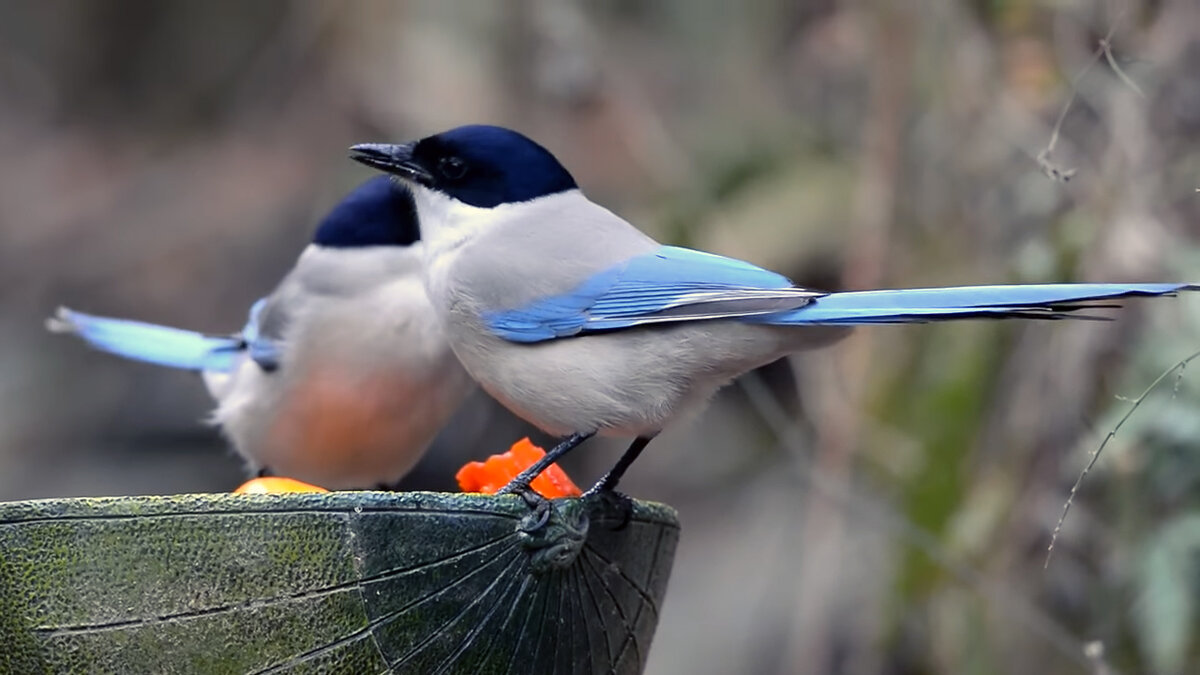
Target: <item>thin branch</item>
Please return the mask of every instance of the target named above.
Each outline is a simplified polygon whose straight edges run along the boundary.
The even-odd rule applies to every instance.
[[[1075,174],[1078,169],[1061,167],[1051,160],[1052,154],[1057,144],[1064,121],[1078,94],[1078,83],[1095,65],[1102,56],[1106,57],[1110,65],[1122,80],[1136,92],[1145,99],[1144,93],[1116,64],[1111,51],[1111,40],[1126,11],[1122,10],[1114,20],[1107,35],[1100,40],[1098,46],[1087,63],[1071,80],[1071,96],[1063,107],[1053,128],[1050,139],[1046,147],[1034,158],[1042,172],[1054,181],[1068,182]]]
[[[1107,37],[1100,41],[1100,48],[1102,49],[1108,63],[1113,70],[1124,83],[1142,98],[1145,100],[1146,96],[1139,86],[1118,66],[1112,52],[1110,39]]]
[[[1200,350],[1171,366],[1157,377],[1140,395],[1133,400],[1130,408],[1109,432],[1098,447],[1093,452],[1088,462],[1073,485],[1054,530],[1047,551],[1044,568],[1048,568],[1055,544],[1076,495],[1084,479],[1096,464],[1102,451],[1151,392],[1163,382],[1171,374],[1179,370],[1181,378],[1183,370],[1189,362],[1200,357]],[[1180,383],[1177,376],[1175,387],[1176,392]]]
[[[1051,161],[1052,154],[1059,140],[1061,129],[1066,117],[1078,94],[1077,84],[1082,78],[1098,61],[1104,50],[1099,48],[1092,56],[1087,63],[1075,76],[1071,82],[1071,95],[1061,110],[1053,129],[1050,139],[1046,147],[1038,153],[1035,159],[1039,167],[1048,177],[1056,181],[1067,182],[1076,173],[1077,169],[1060,167]]]

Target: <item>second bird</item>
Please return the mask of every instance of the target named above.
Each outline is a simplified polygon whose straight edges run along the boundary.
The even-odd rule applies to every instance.
[[[246,327],[237,335],[217,336],[61,309],[49,323],[52,331],[74,333],[94,347],[131,359],[201,372],[217,406],[212,416],[253,471],[261,470],[333,488],[365,488],[392,484],[409,471],[474,386],[450,349],[421,282],[420,232],[410,190],[383,175],[358,186],[326,216],[294,268],[270,295],[254,304]]]

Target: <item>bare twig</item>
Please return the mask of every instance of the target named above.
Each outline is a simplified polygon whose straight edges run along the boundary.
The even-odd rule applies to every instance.
[[[1142,98],[1147,98],[1141,89],[1117,64],[1111,49],[1111,41],[1108,36],[1100,41],[1100,46],[1108,63],[1120,79],[1124,83]]]
[[[1179,363],[1175,380],[1173,387],[1171,399],[1174,401],[1178,394],[1186,368],[1187,362],[1186,361]]]
[[[1071,79],[1071,95],[1061,110],[1053,129],[1050,139],[1046,147],[1037,154],[1036,161],[1039,167],[1048,177],[1057,181],[1068,182],[1078,169],[1061,167],[1051,161],[1052,154],[1059,140],[1061,129],[1066,117],[1078,94],[1077,89],[1077,84],[1082,78],[1096,63],[1102,54],[1103,50],[1099,48],[1092,56],[1084,67]]]
[[[1180,377],[1187,364],[1200,356],[1200,350],[1188,356],[1170,367],[1158,376],[1142,393],[1131,402],[1131,407],[1108,433],[1101,443],[1092,454],[1088,462],[1073,485],[1054,530],[1047,551],[1044,567],[1048,567],[1056,542],[1074,499],[1085,477],[1093,468],[1103,450],[1151,392],[1171,374],[1176,371],[1180,373],[1175,382],[1175,391],[1178,390]]]
[[[1101,39],[1098,46],[1087,63],[1071,80],[1071,95],[1060,112],[1047,146],[1034,158],[1042,172],[1054,181],[1068,182],[1075,174],[1078,169],[1059,166],[1050,159],[1058,141],[1063,123],[1078,94],[1077,84],[1095,65],[1103,55],[1121,80],[1141,97],[1145,98],[1143,91],[1117,65],[1111,49],[1111,40],[1125,12],[1123,10],[1114,20],[1106,36]]]

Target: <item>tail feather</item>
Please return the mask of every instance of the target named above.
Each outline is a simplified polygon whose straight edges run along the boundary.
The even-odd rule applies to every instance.
[[[95,316],[60,307],[54,316],[45,321],[50,332],[74,334],[94,348],[130,359],[186,370],[228,372],[234,368],[237,354],[243,347],[242,341],[235,337],[212,336],[194,332],[128,320]]]
[[[763,322],[781,325],[827,324],[854,325],[894,323],[914,323],[971,318],[1078,319],[1095,319],[1100,317],[1072,314],[1080,310],[1115,306],[1095,302],[1138,296],[1162,296],[1188,290],[1200,290],[1200,286],[1185,284],[1041,284],[956,287],[842,292],[820,297],[804,307],[759,318]]]

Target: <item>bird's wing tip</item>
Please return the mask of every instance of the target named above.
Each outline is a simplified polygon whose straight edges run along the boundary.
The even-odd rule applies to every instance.
[[[59,306],[51,317],[48,317],[44,322],[44,326],[49,332],[62,334],[73,333],[77,333],[79,329],[74,312],[65,306]]]

